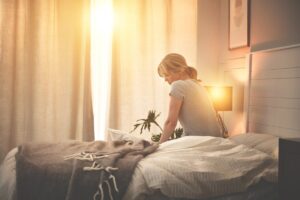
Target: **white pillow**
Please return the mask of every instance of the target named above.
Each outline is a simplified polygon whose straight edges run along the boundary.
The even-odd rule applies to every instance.
[[[112,141],[119,140],[125,140],[130,141],[137,142],[143,139],[143,138],[135,136],[134,135],[124,131],[108,128],[108,130],[109,136]]]
[[[243,134],[232,136],[229,139],[239,144],[243,144],[252,148],[254,148],[267,154],[277,159],[278,159],[278,145],[279,137],[273,135],[261,133],[254,133],[250,132],[250,133]]]

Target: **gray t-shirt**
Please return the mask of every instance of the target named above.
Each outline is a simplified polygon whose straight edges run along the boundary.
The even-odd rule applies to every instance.
[[[184,131],[185,136],[191,135],[210,136],[215,136],[222,137],[219,124],[218,123],[216,113],[213,106],[211,99],[210,99],[206,90],[202,85],[195,80],[189,79],[185,80],[180,80],[174,81],[171,85],[171,90],[169,95],[179,99],[183,101],[181,109],[179,113],[179,121]]]

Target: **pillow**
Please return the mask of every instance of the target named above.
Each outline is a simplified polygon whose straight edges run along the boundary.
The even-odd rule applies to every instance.
[[[137,142],[143,139],[144,139],[144,138],[136,136],[134,136],[134,135],[124,131],[108,128],[108,131],[110,140],[114,141],[117,140],[125,140],[130,141]]]
[[[277,159],[278,159],[278,145],[279,137],[273,135],[261,133],[254,133],[250,132],[250,133],[243,134],[232,136],[229,139],[239,144],[243,144],[252,148],[254,148],[267,154]]]

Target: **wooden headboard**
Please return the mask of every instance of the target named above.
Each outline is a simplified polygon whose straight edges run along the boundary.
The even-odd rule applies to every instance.
[[[249,76],[248,107],[247,126],[247,131],[250,132],[266,133],[279,136],[284,138],[291,137],[295,137],[300,138],[300,44],[296,45],[255,52],[254,52],[249,55],[249,67],[250,71]]]

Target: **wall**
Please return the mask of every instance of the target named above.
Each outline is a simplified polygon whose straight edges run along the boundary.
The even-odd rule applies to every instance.
[[[220,27],[219,42],[220,40],[219,59],[219,66],[218,70],[219,76],[219,80],[224,84],[232,85],[234,87],[233,96],[233,112],[225,112],[223,116],[226,124],[231,134],[237,134],[246,131],[246,119],[248,91],[248,59],[247,55],[251,52],[272,48],[280,47],[282,46],[300,44],[300,0],[250,0],[250,47],[228,50],[228,22],[229,0],[220,0],[220,18],[219,23]]]
[[[219,37],[220,45],[218,53],[218,79],[222,85],[229,85],[233,87],[233,110],[231,111],[223,112],[223,118],[228,129],[230,135],[233,135],[245,132],[246,126],[246,120],[245,105],[247,104],[247,100],[245,97],[247,93],[248,79],[248,72],[247,55],[250,49],[247,47],[229,50],[228,46],[229,42],[228,35],[229,31],[228,26],[229,28],[229,0],[219,0],[220,4],[219,17]]]
[[[251,51],[255,51],[289,45],[300,43],[300,5],[300,1],[298,0],[251,0]]]
[[[230,111],[221,113],[228,128],[230,134],[235,134],[245,132],[246,123],[245,125],[246,118],[244,110],[244,93],[246,93],[248,73],[246,55],[249,51],[249,48],[241,48],[233,50],[228,50],[228,0],[198,0],[197,32],[198,36],[197,38],[198,42],[197,49],[198,54],[197,59],[197,70],[198,68],[200,78],[202,79],[204,84],[211,85],[228,85],[233,86],[233,111]]]
[[[300,0],[251,0],[251,45],[252,59],[251,64],[252,72],[251,89],[251,94],[249,110],[249,130],[269,133],[283,137],[299,137],[300,123],[299,125],[300,109],[300,94],[299,89],[300,77],[300,20]]]
[[[203,81],[204,84],[208,84],[215,83],[218,78],[217,74],[218,68],[218,59],[219,39],[218,34],[219,36],[219,18],[220,2],[219,0],[215,1],[209,0],[198,0],[197,17],[197,58],[197,62],[196,66],[199,74],[199,78]]]

